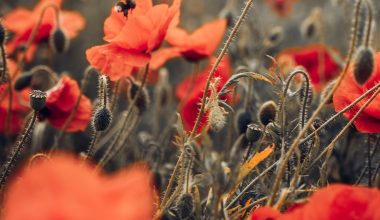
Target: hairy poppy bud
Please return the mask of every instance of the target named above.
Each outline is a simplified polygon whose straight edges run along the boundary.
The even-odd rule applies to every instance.
[[[238,111],[235,117],[236,128],[239,134],[242,134],[246,132],[247,127],[252,121],[250,113],[246,111],[243,109],[242,109]]]
[[[300,30],[303,37],[307,39],[311,39],[314,38],[319,35],[320,29],[321,9],[319,8],[314,8],[309,17],[307,18],[302,22]]]
[[[63,31],[59,28],[56,28],[52,33],[49,39],[49,42],[52,49],[57,53],[61,53],[66,52],[69,46],[69,41],[67,37]]]
[[[269,34],[265,40],[264,41],[264,45],[268,47],[271,47],[276,46],[283,41],[284,37],[284,31],[282,27],[278,26],[272,28]]]
[[[372,49],[365,47],[360,47],[357,52],[354,61],[353,70],[355,79],[357,83],[361,85],[365,83],[371,76],[372,73],[374,69],[374,54]]]
[[[178,214],[181,220],[182,219],[186,219],[192,214],[194,206],[193,197],[190,193],[184,193],[179,199],[177,205],[176,204]]]
[[[0,25],[0,45],[1,45],[5,44],[6,36],[6,32],[4,27],[1,23]]]
[[[226,122],[226,117],[225,115],[227,114],[223,107],[216,105],[211,108],[210,109],[208,117],[208,122],[211,128],[212,129],[217,132],[221,130],[225,126]]]
[[[16,91],[20,91],[29,86],[32,80],[33,76],[34,75],[30,72],[24,72],[16,81],[14,85],[14,87]]]
[[[277,106],[275,102],[273,101],[267,101],[261,106],[258,112],[258,118],[263,125],[265,126],[271,122],[275,120],[277,111]]]
[[[258,141],[259,140],[260,140],[263,135],[263,133],[262,129],[258,124],[252,123],[247,126],[246,135],[247,140],[253,143]]]
[[[141,115],[148,107],[150,103],[150,100],[148,92],[145,87],[141,90],[140,94],[135,103],[135,105],[138,109]],[[130,83],[129,86],[127,93],[128,97],[130,102],[132,102],[137,94],[138,91],[140,87],[133,79],[129,78]]]
[[[47,95],[46,92],[43,92],[39,90],[34,90],[30,92],[30,104],[32,109],[36,111],[39,111],[45,107],[46,99]]]
[[[95,112],[93,118],[93,124],[96,131],[102,131],[106,130],[109,126],[111,122],[112,118],[112,115],[109,109],[104,107],[99,107]]]

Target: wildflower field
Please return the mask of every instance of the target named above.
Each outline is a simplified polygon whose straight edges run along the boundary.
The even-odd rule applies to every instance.
[[[240,220],[380,220],[380,30],[376,27],[380,19],[380,1],[376,0],[0,0],[0,220]]]

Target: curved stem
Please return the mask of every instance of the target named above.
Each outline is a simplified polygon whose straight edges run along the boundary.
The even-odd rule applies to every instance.
[[[5,47],[4,45],[0,45],[1,53],[2,63],[3,67],[0,79],[0,84],[2,84],[4,82],[8,67],[7,68],[7,63],[6,56],[7,58]],[[10,80],[10,77],[7,79]]]
[[[205,110],[207,95],[211,81],[214,75],[217,68],[228,49],[239,28],[248,12],[250,8],[253,4],[254,0],[248,0],[240,16],[232,30],[223,48],[219,54],[217,58],[215,63],[213,65],[208,77],[204,91],[201,104],[201,107],[196,120],[193,128],[189,136],[188,140],[191,140],[194,136],[196,132],[197,131],[202,117],[205,111]]]
[[[38,65],[34,67],[29,71],[33,74],[36,74],[37,72],[42,71],[46,72],[51,81],[55,84],[59,81],[59,78],[55,72],[49,67],[45,65]]]
[[[301,140],[306,133],[308,129],[312,124],[322,110],[325,104],[329,101],[331,97],[340,85],[347,72],[351,62],[354,51],[354,47],[356,43],[357,39],[357,34],[356,34],[358,27],[358,22],[360,7],[362,0],[358,0],[356,4],[352,38],[350,43],[350,47],[349,52],[345,66],[338,79],[335,85],[321,102],[302,130],[298,135],[293,142],[279,167],[276,178],[274,182],[272,190],[272,194],[269,199],[267,203],[268,205],[272,206],[275,198],[279,189],[282,178],[285,172],[286,166],[291,156],[298,147]]]

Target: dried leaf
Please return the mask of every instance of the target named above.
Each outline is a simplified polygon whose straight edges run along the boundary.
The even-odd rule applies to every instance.
[[[268,157],[269,157],[274,150],[275,145],[273,144],[271,144],[261,152],[257,153],[249,160],[240,167],[238,178],[238,182],[247,176],[254,168]]]

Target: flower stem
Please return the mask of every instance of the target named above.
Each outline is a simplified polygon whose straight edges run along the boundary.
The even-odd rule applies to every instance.
[[[248,13],[249,10],[253,4],[254,0],[248,0],[241,14],[233,28],[224,46],[218,56],[214,64],[213,65],[208,77],[204,91],[201,103],[201,107],[196,120],[193,128],[189,136],[188,141],[189,141],[193,138],[195,134],[198,129],[201,119],[205,111],[206,101],[207,97],[207,93],[209,89],[211,81],[215,73],[217,68],[228,49],[239,29],[245,17]]]
[[[34,111],[33,114],[32,118],[28,124],[28,125],[22,135],[21,135],[20,139],[15,147],[13,152],[10,157],[9,161],[3,166],[5,166],[2,172],[0,179],[0,186],[3,187],[8,176],[10,171],[14,165],[20,153],[23,148],[25,143],[28,138],[30,133],[31,133],[36,121],[37,115],[37,111]]]
[[[359,21],[360,7],[362,0],[359,0],[356,4],[355,9],[355,13],[352,38],[350,44],[349,52],[347,58],[345,66],[338,79],[335,85],[329,92],[321,102],[308,121],[304,127],[299,133],[291,145],[282,162],[279,167],[272,189],[272,194],[266,204],[272,206],[274,202],[276,196],[281,184],[282,178],[285,173],[286,166],[288,162],[292,155],[298,147],[302,139],[306,133],[309,128],[320,113],[325,105],[330,99],[331,97],[338,88],[343,80],[347,72],[351,62],[353,56],[354,50],[354,46],[356,45],[357,37],[356,33],[358,28]]]

